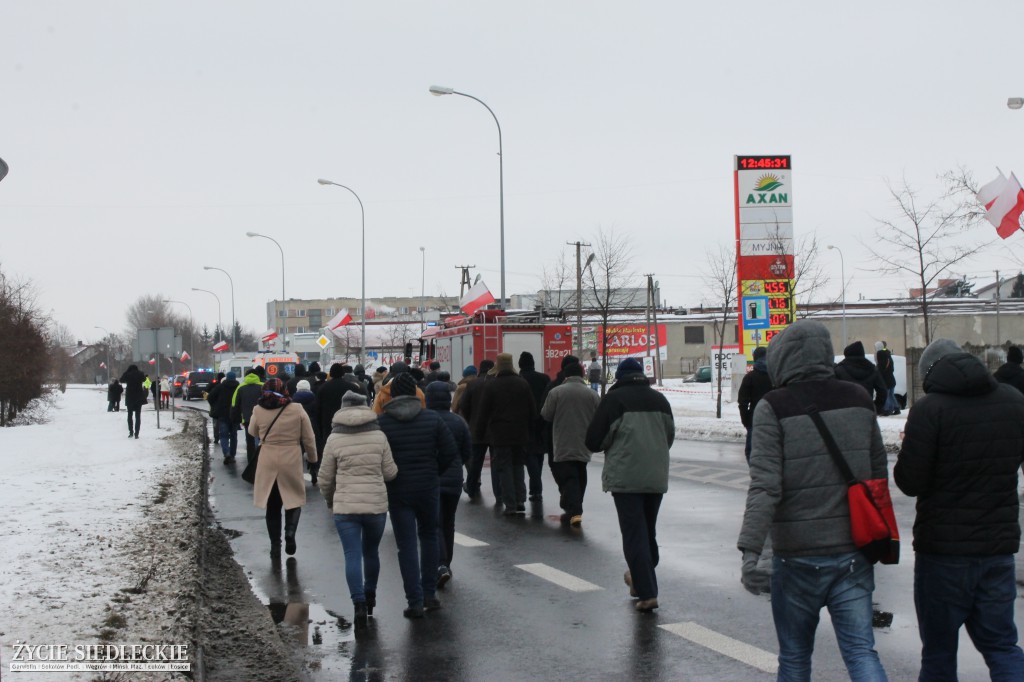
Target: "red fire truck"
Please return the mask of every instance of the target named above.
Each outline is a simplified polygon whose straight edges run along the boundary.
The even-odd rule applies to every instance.
[[[516,363],[521,352],[526,351],[532,353],[538,369],[553,379],[561,368],[561,359],[572,353],[572,326],[563,320],[544,319],[538,312],[512,313],[494,309],[484,309],[471,316],[448,317],[437,326],[427,328],[420,340],[420,358],[424,358],[422,367],[434,359],[439,362],[442,370],[448,371],[454,380],[458,381],[464,368],[469,365],[478,366],[483,359],[494,359],[501,352],[512,354]]]

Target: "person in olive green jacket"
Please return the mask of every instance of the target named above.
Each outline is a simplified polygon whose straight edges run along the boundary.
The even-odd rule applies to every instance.
[[[638,361],[628,357],[619,364],[615,376],[616,382],[601,401],[587,431],[585,446],[592,452],[604,451],[604,465],[602,475],[602,490],[612,493],[618,516],[625,558],[629,568],[624,577],[631,595],[638,598],[635,607],[639,612],[649,612],[658,607],[658,590],[655,569],[660,559],[656,537],[656,522],[663,495],[668,490],[669,449],[674,440],[675,427],[671,409],[666,398],[652,388]]]

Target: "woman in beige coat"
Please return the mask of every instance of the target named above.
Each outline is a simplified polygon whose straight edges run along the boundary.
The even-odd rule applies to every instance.
[[[380,566],[378,548],[385,527],[388,499],[385,481],[392,481],[398,473],[387,439],[378,426],[377,415],[366,404],[365,396],[350,390],[342,397],[342,406],[332,418],[332,431],[325,444],[319,479],[319,488],[333,511],[335,525],[344,549],[347,581],[354,607],[356,627],[364,626],[375,605],[375,595]]]
[[[260,440],[260,447],[254,485],[254,506],[266,510],[266,522],[271,544],[271,558],[280,557],[281,527],[281,508],[285,509],[285,531],[286,553],[291,556],[297,551],[295,536],[302,507],[306,502],[303,472],[303,451],[311,463],[317,462],[315,438],[310,420],[301,405],[292,404],[282,380],[274,378],[263,383],[263,392],[254,409],[247,430],[250,435]]]

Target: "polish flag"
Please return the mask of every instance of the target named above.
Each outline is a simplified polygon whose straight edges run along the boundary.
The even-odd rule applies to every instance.
[[[977,195],[978,201],[985,207],[987,220],[997,229],[997,233],[1001,238],[1006,239],[1020,229],[1020,217],[1024,210],[1024,190],[1013,172],[1008,179],[1000,173],[998,177],[981,188]]]
[[[478,310],[491,303],[495,302],[495,299],[482,280],[469,289],[460,301],[460,308],[466,315],[472,315]]]
[[[101,368],[106,368],[106,366],[105,362],[101,362],[99,366]]]
[[[341,327],[348,324],[353,320],[347,308],[341,310],[327,323],[326,328],[331,331],[334,332]]]
[[[189,360],[191,357],[187,352],[183,350],[180,359],[181,362],[185,362]]]
[[[154,358],[152,358],[148,360],[148,364],[153,365],[157,364],[156,363],[156,359]]]
[[[227,350],[229,346],[225,340],[221,340],[212,347],[212,350],[216,352],[221,352]]]
[[[266,343],[275,339],[279,337],[275,329],[268,329],[261,335],[260,340],[265,343]]]

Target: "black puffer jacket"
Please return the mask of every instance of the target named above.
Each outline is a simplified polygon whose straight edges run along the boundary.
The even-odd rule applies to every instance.
[[[378,419],[379,426],[386,436],[398,471],[397,478],[387,483],[389,501],[393,504],[404,495],[439,489],[439,477],[458,455],[455,441],[450,431],[437,412],[423,409],[417,396],[400,396],[390,400],[383,408],[384,412]]]
[[[472,454],[472,445],[469,428],[465,420],[450,411],[451,401],[451,395],[446,382],[437,381],[428,385],[425,391],[426,408],[437,413],[451,432],[457,447],[458,454],[440,477],[440,487],[443,494],[458,496],[462,494],[463,474],[463,462],[469,462]]]
[[[864,349],[861,341],[857,341],[844,348],[844,360],[837,364],[835,368],[835,375],[837,379],[856,383],[863,387],[867,393],[874,401],[877,413],[882,411],[887,394],[887,388],[878,370],[872,362],[865,357]]]
[[[1009,554],[1018,552],[1020,535],[1017,487],[1018,472],[1024,459],[1024,396],[1010,386],[997,383],[979,360],[967,353],[955,353],[939,358],[923,381],[926,396],[914,403],[907,420],[905,435],[894,471],[894,479],[899,488],[909,496],[917,496],[917,515],[914,526],[914,549],[920,552],[949,555],[986,555]]]
[[[532,390],[527,381],[511,370],[504,370],[497,373],[495,377],[482,383],[482,393],[479,406],[479,424],[484,433],[484,441],[494,447],[530,446],[532,439],[532,426],[539,412],[534,399]]]
[[[128,410],[138,409],[147,402],[147,392],[143,385],[146,376],[135,365],[131,365],[120,378],[120,382],[125,386],[125,405]]]
[[[236,379],[229,379],[225,378],[216,388],[216,392],[214,401],[211,405],[210,416],[222,419],[230,419],[232,403],[234,395],[240,384]]]
[[[999,382],[1013,386],[1024,395],[1024,369],[1019,363],[1007,362],[998,368],[994,374],[994,378]]]

